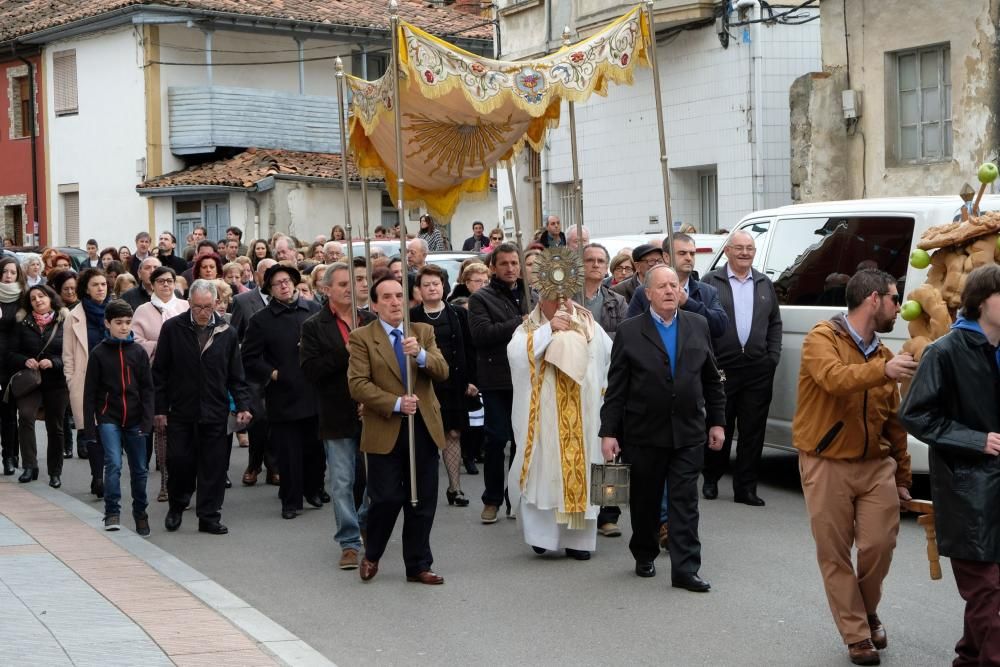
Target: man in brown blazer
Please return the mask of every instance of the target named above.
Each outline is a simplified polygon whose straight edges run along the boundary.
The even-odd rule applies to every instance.
[[[430,569],[433,561],[429,540],[437,503],[439,450],[446,445],[440,411],[433,384],[447,379],[448,366],[435,342],[433,327],[414,322],[408,336],[403,331],[403,308],[409,307],[400,284],[391,274],[375,282],[370,292],[371,305],[380,319],[350,332],[349,388],[352,398],[364,407],[361,445],[368,464],[368,492],[370,503],[365,554],[360,567],[361,580],[368,581],[377,574],[379,564],[401,508],[404,516],[403,551],[407,581],[428,584],[442,584],[445,580]],[[406,417],[414,414],[417,506],[410,504],[409,438]],[[406,395],[405,374],[407,365],[412,375],[413,394]],[[408,356],[413,358],[408,365],[404,359]]]

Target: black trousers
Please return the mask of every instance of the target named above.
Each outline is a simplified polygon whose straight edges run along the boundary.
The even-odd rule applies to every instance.
[[[35,428],[36,415],[40,407],[44,407],[47,444],[47,471],[50,476],[58,476],[62,474],[63,464],[63,424],[66,407],[69,402],[69,393],[64,381],[57,384],[47,385],[43,383],[39,388],[17,399],[17,407],[20,414],[19,421],[19,443],[21,451],[21,463],[24,468],[38,468]]]
[[[705,467],[704,475],[706,481],[717,482],[725,472],[729,463],[734,432],[738,430],[737,458],[733,474],[733,488],[736,495],[756,493],[759,467],[762,454],[767,418],[772,395],[774,368],[769,359],[765,359],[759,364],[727,370],[725,388],[727,396],[725,438],[723,448],[718,451],[709,450],[706,444]]]
[[[318,437],[317,418],[315,416],[291,421],[270,421],[270,434],[273,448],[278,452],[280,473],[279,497],[282,503],[282,510],[301,510],[303,506],[303,497],[319,495],[323,490],[323,481],[325,470],[325,452],[322,444]]]
[[[623,460],[631,464],[630,509],[633,534],[628,547],[637,562],[652,562],[659,553],[658,535],[660,510],[665,482],[668,486],[670,513],[669,548],[672,574],[688,573],[697,574],[701,564],[701,548],[698,532],[699,515],[698,506],[698,477],[703,466],[704,448],[699,445],[685,447],[626,447],[622,453]]]
[[[485,436],[485,428],[482,426],[471,426],[461,431],[460,442],[461,453],[463,461],[475,461],[479,456],[482,450]]]
[[[512,462],[517,448],[513,440],[513,432],[511,421],[513,390],[491,390],[482,392],[485,414],[485,455],[483,475],[485,487],[482,497],[483,505],[493,505],[498,507],[504,502],[506,473],[509,465],[506,460],[505,452],[507,441],[511,442],[510,458]]]
[[[247,469],[260,473],[264,464],[270,472],[278,472],[278,458],[271,439],[269,422],[263,412],[259,418],[256,414],[247,429],[249,444],[249,457]]]
[[[11,398],[10,402],[5,402],[0,399],[0,450],[2,450],[2,459],[10,459],[17,460],[19,456],[19,444],[16,400]]]
[[[225,419],[218,423],[204,423],[182,422],[168,416],[167,440],[168,493],[171,512],[182,512],[189,503],[197,487],[196,513],[200,521],[217,522],[221,517],[221,509],[224,501],[229,439],[226,432],[227,426]]]
[[[403,513],[402,546],[406,575],[413,576],[430,569],[433,561],[430,545],[430,536],[438,499],[438,470],[439,452],[419,415],[415,419],[415,445],[417,506],[413,507],[410,501],[410,485],[408,433],[405,422],[401,425],[400,434],[391,452],[387,454],[368,454],[368,492],[371,503],[369,507],[365,558],[376,563],[381,559],[392,534],[400,509]]]

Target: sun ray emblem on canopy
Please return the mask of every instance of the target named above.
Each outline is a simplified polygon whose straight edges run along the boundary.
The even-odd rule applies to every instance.
[[[406,130],[414,132],[410,143],[416,143],[419,148],[407,154],[407,158],[422,155],[427,162],[437,166],[430,171],[431,175],[442,169],[465,178],[465,170],[474,169],[477,175],[489,166],[488,156],[503,144],[506,135],[511,132],[510,119],[500,124],[479,119],[473,124],[437,120],[421,114],[405,113],[408,122]]]

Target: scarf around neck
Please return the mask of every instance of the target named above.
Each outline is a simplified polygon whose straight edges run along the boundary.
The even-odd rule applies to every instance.
[[[20,299],[23,293],[23,291],[20,284],[16,282],[12,283],[0,283],[0,303],[11,303]]]
[[[32,311],[33,319],[40,330],[44,330],[47,325],[54,319],[55,311],[50,310],[48,313],[42,314]]]
[[[167,302],[162,301],[155,293],[151,297],[150,303],[159,311],[164,321],[183,312],[180,304],[181,300],[175,296]]]
[[[87,327],[88,341],[88,349],[91,350],[103,340],[105,331],[104,320],[105,310],[108,300],[101,303],[96,302],[88,297],[84,297],[80,301],[85,314]]]

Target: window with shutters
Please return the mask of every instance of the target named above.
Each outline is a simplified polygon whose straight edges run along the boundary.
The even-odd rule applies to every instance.
[[[68,50],[53,53],[54,108],[56,116],[78,114],[78,100],[76,54],[75,50]]]
[[[80,243],[79,222],[79,191],[73,192],[65,192],[61,194],[65,235],[65,245],[73,247],[79,247]]]
[[[892,122],[887,124],[888,155],[891,164],[906,164],[945,161],[952,157],[952,107],[950,49],[947,44],[887,54],[887,116]]]

